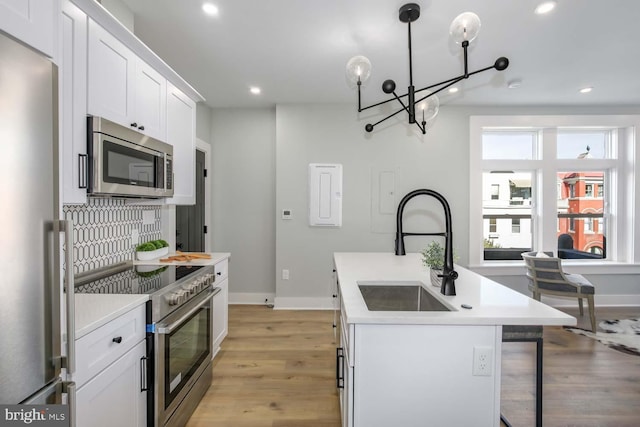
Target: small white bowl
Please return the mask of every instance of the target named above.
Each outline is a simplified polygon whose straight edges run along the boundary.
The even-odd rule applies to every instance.
[[[144,261],[154,260],[155,259],[166,255],[170,252],[168,247],[162,247],[164,248],[157,249],[153,251],[136,251],[136,256],[137,260]]]

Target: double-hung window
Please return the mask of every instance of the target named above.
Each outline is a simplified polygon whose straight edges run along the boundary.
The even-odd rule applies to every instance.
[[[585,260],[634,262],[633,246],[639,243],[633,219],[637,204],[634,189],[637,184],[635,169],[637,154],[634,147],[640,125],[639,116],[473,116],[470,125],[470,265],[481,265],[499,261],[521,260],[521,253],[527,251],[552,251],[562,258]]]

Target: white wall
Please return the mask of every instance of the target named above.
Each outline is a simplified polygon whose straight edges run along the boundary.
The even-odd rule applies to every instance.
[[[230,252],[230,302],[272,302],[275,292],[275,138],[275,109],[213,109],[211,124],[213,187],[212,209],[213,213],[213,250],[217,252]]]
[[[212,109],[207,105],[201,102],[196,104],[196,138],[208,143],[211,143],[211,131]]]
[[[233,252],[231,292],[276,293],[276,307],[327,307],[331,300],[332,272],[332,253],[342,251],[394,251],[395,215],[375,215],[372,170],[395,170],[398,176],[395,204],[408,192],[417,188],[430,188],[443,194],[451,204],[454,244],[461,266],[468,263],[469,185],[469,116],[483,114],[639,114],[640,108],[591,109],[587,108],[487,108],[483,107],[461,108],[443,106],[434,124],[425,137],[398,120],[369,135],[363,130],[368,119],[359,119],[353,105],[278,105],[275,110],[213,109],[212,137],[214,156],[214,249]],[[343,225],[339,228],[309,227],[307,218],[308,196],[307,166],[315,162],[343,164]],[[444,228],[440,204],[425,197],[411,200],[405,212],[405,231],[439,231]],[[614,295],[640,294],[636,275],[596,276],[588,276],[597,284],[599,293]],[[526,292],[525,280],[519,276],[491,277]],[[428,238],[410,236],[406,241],[407,251],[416,251],[425,246]],[[292,209],[293,220],[280,220],[281,209]],[[290,280],[282,280],[281,269],[289,269]],[[257,201],[246,201],[250,193],[257,197]],[[269,248],[273,254],[261,253]]]

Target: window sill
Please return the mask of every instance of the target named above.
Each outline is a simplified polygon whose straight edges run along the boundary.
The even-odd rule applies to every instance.
[[[624,274],[640,274],[640,264],[601,261],[597,262],[590,261],[588,262],[572,260],[562,260],[563,270],[568,273],[581,274],[585,275],[594,274],[607,274],[611,275]],[[501,262],[487,262],[468,266],[469,269],[479,274],[487,277],[496,276],[515,276],[524,274],[525,265],[523,261],[503,261]]]

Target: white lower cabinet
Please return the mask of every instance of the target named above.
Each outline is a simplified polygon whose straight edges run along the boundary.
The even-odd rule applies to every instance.
[[[342,427],[376,427],[401,426],[405,427],[442,426],[499,426],[500,410],[494,403],[500,401],[500,368],[499,357],[489,361],[490,367],[488,375],[472,375],[474,348],[491,349],[493,355],[501,351],[501,327],[489,325],[439,325],[345,324],[343,307],[337,327],[340,335],[337,353],[337,379],[341,411]]]
[[[143,427],[147,425],[147,404],[149,379],[147,375],[145,305],[143,304],[119,316],[76,340],[76,372],[72,375],[77,387],[77,407],[76,411],[77,427],[109,427],[114,426]]]
[[[214,269],[216,277],[214,286],[222,290],[213,298],[212,331],[212,359],[217,354],[220,349],[221,344],[228,332],[228,260],[225,259],[214,266]]]
[[[77,427],[111,427],[115,426],[146,427],[147,391],[141,391],[146,382],[145,375],[141,370],[145,363],[141,362],[146,355],[146,343],[142,341],[123,356],[77,390]]]

